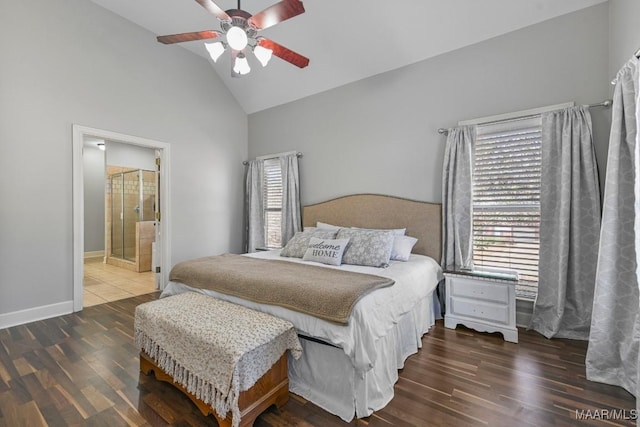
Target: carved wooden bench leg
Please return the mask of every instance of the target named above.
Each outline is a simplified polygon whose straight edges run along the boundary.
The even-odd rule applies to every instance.
[[[249,389],[240,393],[238,405],[241,413],[240,427],[251,426],[259,415],[272,405],[276,405],[280,409],[286,404],[289,398],[287,368],[287,353],[285,352],[279,360]],[[213,415],[221,427],[232,427],[231,413],[224,420],[220,418],[210,405],[206,404],[173,380],[171,376],[167,374],[145,353],[140,352],[140,371],[147,376],[153,371],[157,380],[163,381],[171,384],[188,397],[198,408],[204,416]]]

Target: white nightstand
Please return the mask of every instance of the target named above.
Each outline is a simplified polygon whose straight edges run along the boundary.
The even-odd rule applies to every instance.
[[[505,340],[514,343],[518,343],[518,331],[516,325],[515,285],[518,281],[484,276],[472,272],[444,271],[446,286],[446,304],[445,327],[455,329],[458,323],[480,332],[501,332]]]

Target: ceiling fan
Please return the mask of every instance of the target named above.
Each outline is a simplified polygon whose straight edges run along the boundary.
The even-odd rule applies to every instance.
[[[221,39],[212,43],[205,43],[206,48],[215,63],[228,46],[230,50],[232,61],[231,77],[240,77],[250,72],[250,68],[246,54],[248,49],[252,50],[255,56],[263,66],[267,65],[273,54],[288,62],[301,68],[306,67],[309,63],[309,59],[271,40],[258,35],[258,32],[305,12],[302,2],[298,0],[283,0],[254,15],[242,10],[239,1],[237,8],[224,11],[212,0],[195,0],[203,7],[220,21],[221,31],[209,30],[161,36],[156,37],[159,43],[170,44],[198,40]]]

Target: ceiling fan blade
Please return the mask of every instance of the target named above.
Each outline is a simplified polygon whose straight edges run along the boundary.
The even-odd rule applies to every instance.
[[[217,38],[221,35],[218,31],[210,30],[205,31],[193,32],[170,35],[160,36],[157,37],[157,41],[166,44],[171,44],[190,41],[209,39]]]
[[[227,13],[211,0],[196,0],[200,5],[217,18],[222,21],[230,21],[231,17]]]
[[[263,38],[261,37],[258,42],[259,45],[267,49],[272,50],[273,54],[288,62],[301,68],[307,67],[309,63],[309,59],[269,39]]]
[[[297,0],[284,0],[265,9],[249,18],[248,23],[258,30],[264,29],[303,13],[305,10],[301,1]]]

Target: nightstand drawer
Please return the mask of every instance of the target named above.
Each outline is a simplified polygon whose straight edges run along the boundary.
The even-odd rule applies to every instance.
[[[450,302],[450,313],[454,315],[480,319],[485,321],[498,322],[504,324],[509,324],[510,316],[508,305],[502,305],[452,298]]]
[[[485,300],[499,302],[505,304],[509,304],[509,288],[503,284],[486,281],[472,280],[464,278],[456,277],[450,279],[450,292],[453,297],[461,297]]]

